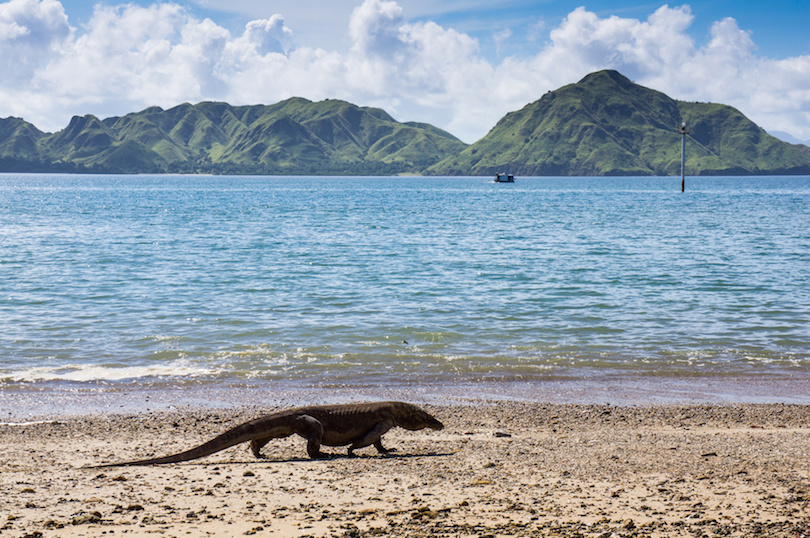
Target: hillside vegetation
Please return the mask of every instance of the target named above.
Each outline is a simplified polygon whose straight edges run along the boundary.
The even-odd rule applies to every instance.
[[[91,115],[74,117],[64,130],[49,135],[18,118],[0,119],[0,169],[26,171],[62,170],[131,173],[158,173],[162,172],[256,174],[378,174],[417,173],[447,156],[457,153],[467,145],[449,134],[430,125],[398,122],[381,109],[361,107],[343,101],[328,100],[317,103],[294,97],[279,104],[235,107],[225,103],[205,102],[195,105],[183,104],[168,110],[156,107],[123,116],[101,120]]]
[[[448,133],[425,123],[400,123],[381,109],[364,107],[337,100],[313,102],[297,97],[272,105],[234,106],[219,102],[183,104],[168,110],[156,107],[123,116],[101,120],[91,115],[74,117],[66,128],[50,135],[19,118],[0,119],[0,171],[63,172],[370,175],[411,174],[442,175],[490,175],[500,172],[537,176],[676,175],[680,173],[680,135],[677,128],[685,121],[689,130],[687,141],[687,174],[692,175],[772,174],[810,174],[810,148],[780,141],[756,125],[734,108],[719,104],[682,102],[634,83],[616,71],[605,70],[588,75],[580,81],[545,94],[542,98],[502,118],[484,138],[469,146]]]
[[[601,71],[587,76],[579,82],[545,94],[541,99],[505,116],[484,138],[429,169],[427,173],[441,175],[487,175],[505,171],[521,175],[557,176],[658,175],[680,175],[680,136],[678,128],[684,120],[688,128],[686,169],[689,175],[752,174],[810,174],[810,155],[805,147],[785,143],[768,134],[733,107],[715,104],[676,101],[659,92],[635,84],[615,71]]]

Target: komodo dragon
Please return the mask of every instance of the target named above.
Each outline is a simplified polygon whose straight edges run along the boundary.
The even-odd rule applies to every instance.
[[[163,457],[100,465],[95,467],[131,466],[176,463],[201,458],[249,440],[250,447],[255,457],[262,457],[259,452],[271,439],[287,437],[295,433],[307,439],[307,452],[311,459],[320,459],[332,457],[320,450],[321,445],[332,446],[348,446],[348,456],[354,456],[353,451],[373,444],[380,453],[387,453],[381,442],[382,435],[395,426],[414,431],[426,428],[437,430],[443,429],[443,424],[426,412],[414,405],[401,402],[377,402],[303,407],[279,412],[249,421],[227,431],[205,443],[186,451]]]

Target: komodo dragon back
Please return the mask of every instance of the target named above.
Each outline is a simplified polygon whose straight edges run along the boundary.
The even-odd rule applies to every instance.
[[[353,450],[372,445],[381,453],[389,452],[382,445],[381,436],[395,426],[414,431],[426,428],[437,430],[443,429],[443,424],[424,410],[412,404],[401,402],[373,402],[302,407],[278,412],[243,423],[200,445],[186,451],[162,457],[99,465],[92,468],[165,464],[188,461],[204,457],[244,442],[250,441],[252,452],[259,458],[261,448],[272,439],[287,437],[295,433],[307,439],[307,451],[312,459],[331,457],[320,451],[321,445],[332,446],[349,446],[349,455],[353,456]]]

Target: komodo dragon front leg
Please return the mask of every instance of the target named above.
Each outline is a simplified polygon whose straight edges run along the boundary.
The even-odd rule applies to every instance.
[[[379,422],[362,437],[350,445],[348,449],[348,454],[351,458],[355,456],[353,451],[373,444],[379,453],[386,454],[390,452],[388,449],[384,448],[381,441],[381,437],[392,428],[394,427],[394,423],[390,419],[386,419]]]

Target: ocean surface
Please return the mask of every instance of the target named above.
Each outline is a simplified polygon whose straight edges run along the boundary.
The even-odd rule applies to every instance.
[[[5,393],[82,387],[319,386],[521,386],[525,392],[554,380],[669,379],[810,379],[810,177],[687,178],[687,192],[680,193],[680,178],[518,178],[515,184],[494,184],[490,178],[127,176],[0,174],[0,387]]]

